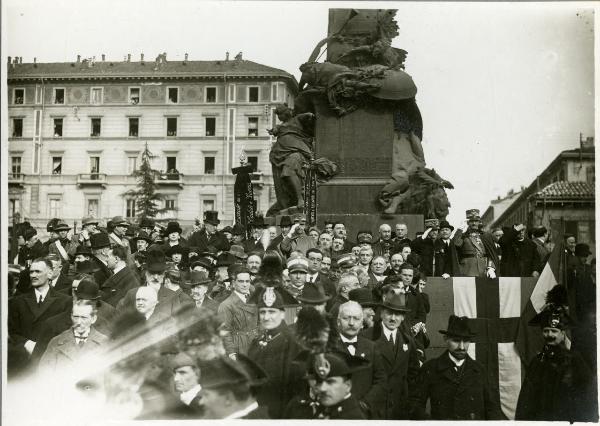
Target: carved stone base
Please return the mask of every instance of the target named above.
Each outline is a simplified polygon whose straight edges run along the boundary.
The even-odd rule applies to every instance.
[[[378,229],[381,224],[386,223],[390,225],[393,231],[396,223],[405,223],[409,229],[408,238],[414,239],[416,232],[424,231],[424,220],[422,215],[406,215],[396,214],[392,215],[372,214],[321,214],[317,213],[317,224],[319,229],[323,229],[325,220],[332,221],[340,220],[345,223],[349,241],[356,241],[357,231],[364,230],[370,230],[374,234],[374,239],[378,239]]]

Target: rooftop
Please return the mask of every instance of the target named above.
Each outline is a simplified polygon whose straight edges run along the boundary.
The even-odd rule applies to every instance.
[[[551,198],[555,199],[576,198],[595,198],[595,186],[593,183],[583,182],[578,182],[558,181],[548,185],[540,191],[535,194],[537,198]]]

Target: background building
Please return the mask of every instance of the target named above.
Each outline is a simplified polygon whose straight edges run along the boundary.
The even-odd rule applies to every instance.
[[[510,226],[520,223],[526,224],[529,228],[542,225],[549,229],[554,242],[558,241],[566,232],[576,236],[578,242],[590,244],[593,251],[595,246],[595,159],[594,138],[590,137],[582,140],[580,148],[561,152],[555,159],[536,179],[532,184],[522,190],[510,205],[503,210],[499,215],[495,215],[488,228]],[[495,205],[493,200],[492,205],[486,212]]]
[[[78,55],[74,63],[22,63],[22,58],[8,58],[9,176],[9,219],[12,224],[14,214],[42,229],[51,217],[60,217],[72,224],[86,215],[104,219],[119,215],[132,219],[136,216],[135,202],[122,194],[136,185],[132,172],[139,167],[141,154],[146,144],[155,156],[153,167],[163,172],[158,182],[168,211],[162,218],[175,218],[183,225],[190,225],[207,210],[218,210],[223,224],[230,224],[234,221],[232,167],[238,166],[242,149],[255,167],[255,195],[258,210],[264,213],[275,199],[268,155],[273,139],[267,132],[276,119],[273,111],[276,104],[286,102],[291,106],[298,87],[296,79],[285,71],[242,59],[241,52],[233,59],[210,61],[189,61],[187,53],[183,61],[168,61],[165,53],[152,60],[131,61],[131,54],[123,61],[83,59]]]

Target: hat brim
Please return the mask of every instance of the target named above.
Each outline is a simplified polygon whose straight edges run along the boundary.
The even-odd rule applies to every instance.
[[[402,307],[394,306],[387,304],[385,302],[383,303],[377,304],[383,308],[397,312],[406,313],[410,313],[411,311],[411,309],[406,307]]]
[[[167,264],[165,263],[150,263],[152,264],[147,264],[147,266],[146,270],[149,272],[154,272],[152,273],[160,272],[164,272],[167,268]]]
[[[289,273],[297,272],[301,272],[308,273],[308,269],[302,268],[295,267],[297,268],[292,267],[292,269],[287,268]]]
[[[227,252],[230,254],[234,256],[239,259],[244,259],[248,258],[248,254],[244,253]]]
[[[218,220],[205,220],[204,222],[215,226],[219,224],[220,224],[220,220],[216,219]]]
[[[449,337],[456,337],[467,338],[471,339],[477,336],[476,335],[475,333],[463,333],[449,332],[446,330],[439,330],[439,334],[445,335]]]
[[[213,283],[213,281],[209,279],[205,280],[196,282],[186,282],[182,283],[184,287],[191,288],[201,285],[204,285],[208,287]]]

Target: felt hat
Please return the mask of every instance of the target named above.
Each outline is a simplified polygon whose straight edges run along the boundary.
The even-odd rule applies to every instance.
[[[34,236],[37,235],[37,231],[33,228],[27,228],[23,233],[23,237],[26,242]]]
[[[234,256],[239,259],[246,259],[248,256],[245,252],[243,247],[239,245],[232,245],[228,253]]]
[[[218,267],[222,267],[226,266],[227,267],[235,263],[236,261],[235,257],[232,254],[225,252],[223,253],[222,253],[217,257],[217,261],[216,266]]]
[[[575,247],[574,254],[575,252],[575,256],[582,257],[586,257],[592,254],[592,253],[588,244],[582,243],[578,243]]]
[[[67,231],[71,230],[72,228],[67,224],[63,222],[59,222],[53,227],[54,232]]]
[[[171,361],[171,368],[173,371],[179,368],[185,367],[188,366],[197,367],[197,363],[190,356],[184,352],[179,352]]]
[[[448,322],[447,330],[439,330],[440,333],[451,337],[467,338],[469,339],[475,337],[475,333],[472,332],[469,326],[469,321],[466,316],[460,317],[454,315],[450,315]]]
[[[101,297],[98,284],[93,279],[83,278],[80,282],[75,290],[75,294],[78,299],[91,300],[97,300]]]
[[[279,226],[282,227],[290,227],[292,226],[292,222],[290,216],[288,215],[282,215],[280,219]]]
[[[154,228],[155,224],[155,222],[153,219],[146,217],[142,217],[139,223],[139,227],[142,228]]]
[[[246,384],[248,385],[253,381],[243,364],[233,360],[226,356],[221,356],[205,361],[200,361],[199,364],[202,374],[200,380],[201,386],[206,389],[218,388],[226,386],[233,386]]]
[[[246,230],[244,226],[238,223],[236,223],[232,228],[232,235],[244,235],[246,234]]]
[[[87,260],[79,262],[75,262],[76,269],[76,273],[78,274],[83,273],[88,274],[92,274],[100,269],[98,265],[94,262]]]
[[[304,304],[322,304],[331,298],[325,294],[322,290],[313,283],[307,283],[304,287],[300,296],[296,298]]]
[[[219,223],[220,225],[220,221],[218,218],[218,212],[216,211],[210,210],[205,212],[205,217],[204,222],[217,226]]]
[[[111,244],[108,234],[107,234],[103,232],[98,232],[100,233],[92,234],[90,237],[90,241],[91,247],[93,250],[102,248],[107,247],[109,247]]]
[[[289,273],[296,272],[308,272],[308,262],[306,259],[302,258],[298,258],[292,259],[287,262],[287,268]]]
[[[181,236],[182,232],[182,229],[177,221],[169,221],[167,225],[165,232],[164,230],[165,235],[168,235],[174,232],[178,232]]]
[[[361,307],[375,307],[379,304],[374,300],[371,289],[367,288],[358,288],[350,291],[349,294],[349,300],[355,301],[361,305]]]
[[[137,236],[131,240],[133,244],[133,245],[137,245],[137,241],[139,240],[143,240],[147,242],[149,244],[151,244],[153,240],[152,239],[145,231],[140,231]]]
[[[93,224],[98,225],[99,223],[100,222],[96,219],[91,217],[87,217],[82,219],[82,226],[90,225]]]
[[[233,234],[233,230],[232,226],[228,226],[224,227],[221,231],[222,233],[226,233]]]
[[[61,222],[61,220],[57,218],[52,218],[47,224],[46,228],[47,232],[53,232],[54,230],[54,226],[60,222]]]
[[[169,246],[164,252],[165,256],[171,257],[175,254],[181,254],[181,255],[185,254],[186,250],[186,249],[179,244],[177,244],[173,246]]]
[[[357,233],[357,241],[359,244],[362,243],[369,243],[369,244],[373,242],[373,236],[371,232],[371,231],[366,230],[362,230]]]
[[[455,228],[451,225],[450,225],[448,221],[444,220],[440,222],[439,227],[440,229],[444,229],[445,228],[450,229],[450,231],[453,231],[454,229]]]
[[[188,279],[184,283],[186,287],[191,288],[196,286],[201,285],[209,286],[212,282],[212,281],[205,272],[192,270],[189,274]]]
[[[406,300],[406,294],[393,294],[380,304],[383,308],[394,311],[404,313],[408,313],[412,310],[407,307]]]
[[[130,225],[128,221],[126,220],[121,216],[116,216],[111,219],[112,224],[114,227],[119,226],[129,227]]]
[[[199,266],[200,266],[210,271],[214,266],[214,265],[211,259],[204,257],[200,257],[192,263],[190,267],[191,267],[192,271],[194,267]]]
[[[147,252],[146,263],[146,271],[153,273],[163,273],[167,268],[166,260],[165,255],[160,249],[153,249]]]
[[[251,226],[255,228],[261,228],[265,227],[265,223],[264,218],[263,216],[255,216],[252,222],[251,221]]]

